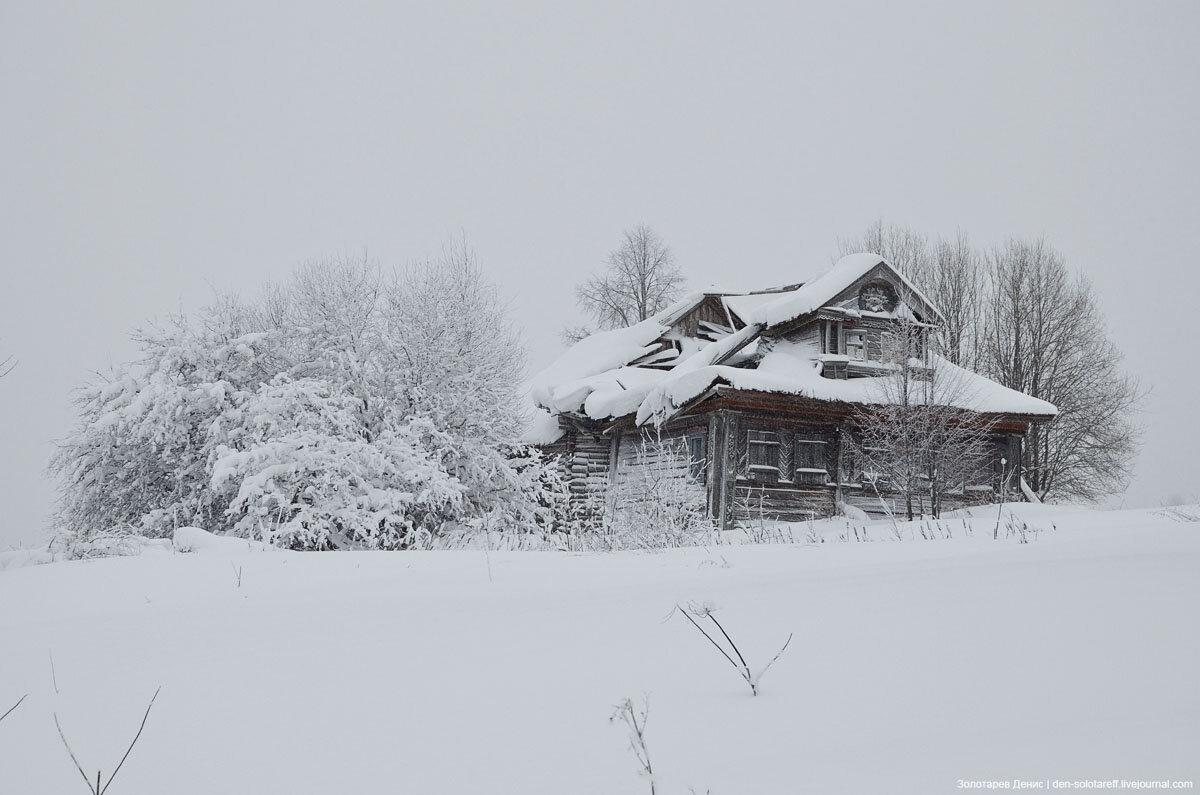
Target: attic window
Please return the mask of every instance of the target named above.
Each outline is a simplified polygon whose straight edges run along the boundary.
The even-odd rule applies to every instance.
[[[751,470],[768,470],[777,471],[779,458],[779,440],[776,433],[767,431],[749,430],[747,439],[748,445],[748,465]]]

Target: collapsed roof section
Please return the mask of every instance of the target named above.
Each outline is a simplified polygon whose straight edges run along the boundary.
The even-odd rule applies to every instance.
[[[852,323],[868,318],[912,321],[932,327],[942,320],[940,312],[912,283],[877,254],[854,254],[840,260],[830,270],[810,282],[750,293],[699,292],[691,294],[656,315],[633,326],[596,333],[575,344],[529,382],[529,392],[536,409],[526,440],[535,443],[551,443],[560,433],[557,414],[602,421],[634,415],[638,424],[661,423],[717,386],[842,403],[877,405],[888,401],[879,378],[834,379],[826,376],[824,368],[836,359],[794,332],[820,317],[843,318]],[[1058,413],[1054,405],[1012,390],[933,355],[929,364],[953,379],[956,388],[939,402],[977,412],[1048,418]],[[863,302],[857,288],[877,284],[894,289],[895,301]]]

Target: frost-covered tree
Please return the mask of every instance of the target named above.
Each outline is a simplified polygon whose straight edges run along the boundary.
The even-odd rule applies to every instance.
[[[360,401],[344,384],[341,388],[321,379],[293,379],[281,374],[227,416],[232,431],[212,455],[210,489],[227,506],[228,532],[245,537],[256,537],[294,549],[323,549],[357,547],[392,549],[426,545],[460,509],[464,486],[440,464],[442,452],[450,441],[429,419],[414,416],[369,438],[362,418]]]
[[[226,428],[227,414],[252,397],[262,382],[278,365],[271,334],[243,332],[231,303],[206,311],[196,325],[178,317],[164,328],[143,329],[135,337],[142,351],[142,359],[81,390],[75,400],[80,422],[55,453],[51,467],[60,476],[59,518],[65,530],[79,537],[120,528],[131,528],[144,535],[162,536],[181,525],[221,526],[226,506],[206,486],[210,454]]]
[[[516,442],[523,411],[517,393],[523,365],[523,347],[492,287],[466,249],[454,249],[438,260],[391,273],[362,260],[311,263],[255,301],[222,300],[192,318],[138,333],[142,359],[83,389],[78,397],[79,425],[60,446],[52,465],[62,484],[59,514],[63,529],[77,538],[118,528],[159,537],[186,523],[302,549],[353,547],[398,548],[427,545],[448,530],[460,534],[479,527],[512,531],[549,529],[554,522],[553,468]]]

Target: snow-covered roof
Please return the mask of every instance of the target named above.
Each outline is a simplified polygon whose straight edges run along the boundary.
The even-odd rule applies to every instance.
[[[573,414],[596,420],[609,420],[636,413],[637,423],[660,422],[716,385],[853,404],[877,404],[887,400],[878,378],[831,379],[821,376],[827,356],[807,346],[771,337],[771,329],[818,311],[883,264],[904,287],[906,294],[940,319],[938,311],[909,280],[876,254],[855,254],[841,259],[820,277],[801,285],[763,293],[719,294],[709,290],[693,293],[652,317],[631,327],[597,333],[573,345],[529,382],[529,395],[536,409],[526,437],[530,443],[553,442],[555,414]],[[1053,405],[1002,386],[986,378],[938,359],[935,366],[957,384],[947,404],[980,412],[1051,418],[1058,412]],[[717,295],[745,326],[714,341],[683,335],[676,323],[712,295]]]
[[[573,344],[550,365],[533,377],[527,384],[530,396],[535,405],[558,412],[577,410],[593,388],[593,379],[600,375],[599,383],[611,384],[621,390],[625,385],[616,383],[613,371],[661,349],[664,344],[658,341],[668,330],[673,322],[703,300],[705,293],[692,293],[653,316],[632,326],[595,333]],[[637,373],[632,378],[644,377],[644,373]]]
[[[723,300],[726,306],[740,319],[744,322],[753,322],[763,308],[779,300],[782,294],[781,292],[765,292],[723,296]]]
[[[822,376],[824,361],[800,345],[783,343],[776,346],[760,360],[756,369],[714,365],[677,372],[673,370],[655,384],[638,407],[637,424],[662,421],[715,385],[727,385],[736,389],[792,395],[816,400],[863,405],[877,405],[889,402],[888,386],[881,378],[871,377],[833,379]],[[931,363],[944,386],[935,389],[934,403],[983,413],[1046,417],[1053,417],[1058,411],[1052,404],[1005,387],[985,377],[955,365],[935,355]]]
[[[881,264],[885,265],[902,283],[905,289],[940,316],[937,309],[904,274],[894,268],[879,255],[868,253],[859,253],[845,256],[818,278],[757,308],[745,322],[753,320],[764,323],[769,327],[783,324],[818,310]]]

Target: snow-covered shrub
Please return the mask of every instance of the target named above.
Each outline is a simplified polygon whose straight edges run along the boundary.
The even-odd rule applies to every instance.
[[[61,479],[60,528],[78,540],[100,533],[114,535],[133,533],[153,537],[168,537],[177,525],[221,526],[226,506],[207,486],[211,449],[220,442],[224,418],[253,395],[264,377],[274,366],[271,333],[239,333],[237,316],[222,308],[207,312],[195,327],[178,318],[166,329],[145,330],[136,335],[144,356],[136,365],[119,369],[103,382],[85,387],[76,398],[80,424],[58,448],[51,466]]]
[[[426,418],[413,417],[373,435],[362,425],[359,399],[320,380],[278,377],[231,415],[230,444],[219,447],[213,454],[211,488],[228,505],[229,533],[249,538],[254,537],[294,549],[323,549],[353,547],[395,549],[421,545],[460,511],[464,489],[460,481],[442,467],[440,460],[451,440]]]
[[[168,538],[176,527],[191,525],[299,549],[427,547],[447,532],[553,533],[561,520],[563,487],[552,463],[516,442],[522,419],[519,393],[524,347],[470,253],[454,249],[440,261],[389,274],[366,263],[319,263],[302,267],[291,281],[270,287],[257,302],[225,301],[190,318],[138,334],[141,360],[82,390],[78,399],[79,425],[61,444],[51,467],[61,479],[60,525],[75,542],[104,532]]]

